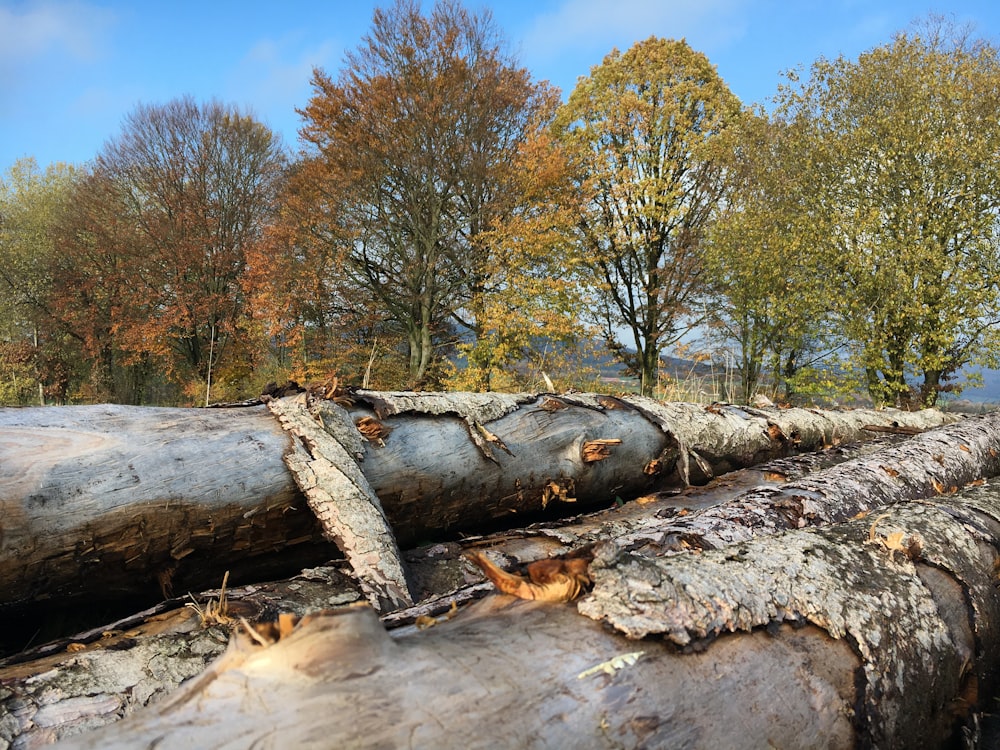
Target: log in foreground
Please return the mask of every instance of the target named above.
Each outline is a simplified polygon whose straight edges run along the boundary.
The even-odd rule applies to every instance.
[[[1000,543],[1000,487],[988,485],[968,488],[951,496],[897,504],[880,515],[823,528],[789,531],[714,550],[648,559],[608,544],[600,548],[591,569],[597,585],[578,605],[517,602],[498,594],[425,631],[390,637],[369,609],[351,609],[309,619],[276,644],[261,646],[242,635],[219,661],[165,702],[109,727],[65,741],[64,748],[90,748],[295,746],[394,747],[940,747],[975,700],[976,689],[991,687],[1000,666],[1000,605],[993,566]]]
[[[0,603],[113,599],[209,588],[231,569],[235,582],[253,580],[250,566],[278,559],[288,572],[329,558],[321,529],[283,460],[293,443],[265,407],[209,410],[103,406],[0,409]],[[861,438],[869,425],[928,428],[954,418],[937,412],[762,410],[661,403],[637,397],[617,398],[589,395],[425,394],[354,391],[349,412],[354,431],[333,435],[354,458],[382,506],[400,545],[404,546],[533,514],[582,510],[659,487],[704,482],[710,476],[771,457]],[[327,426],[343,420],[324,420],[324,412],[342,407],[322,400],[312,406],[313,417]]]
[[[161,602],[156,607],[63,639],[44,644],[0,662],[0,716],[6,712],[14,721],[0,722],[0,749],[4,742],[34,746],[114,722],[175,689],[182,679],[199,673],[224,650],[230,630],[241,616],[253,623],[273,619],[278,612],[303,616],[363,598],[341,561],[340,566],[311,569],[286,581],[201,592],[198,596]],[[741,488],[799,478],[825,467],[884,450],[886,439],[780,459],[732,473],[707,485],[658,496],[650,496],[575,519],[534,525],[532,529],[499,533],[466,542],[431,545],[406,552],[404,557],[421,604],[381,617],[387,628],[409,627],[455,613],[452,608],[482,597],[491,587],[461,555],[481,550],[502,564],[530,563],[600,539],[614,538],[671,518],[670,511],[708,506],[732,497]]]

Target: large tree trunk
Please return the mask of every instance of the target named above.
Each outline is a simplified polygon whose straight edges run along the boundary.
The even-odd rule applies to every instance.
[[[309,620],[273,645],[258,645],[242,635],[223,658],[167,701],[112,726],[65,742],[64,747],[95,748],[281,746],[308,747],[867,747],[932,748],[941,746],[975,702],[976,686],[990,687],[1000,664],[1000,607],[993,567],[1000,540],[1000,493],[990,485],[931,500],[897,504],[880,515],[822,528],[789,531],[716,550],[651,557],[625,552],[610,542],[599,547],[591,571],[597,586],[577,605],[520,602],[496,595],[427,630],[388,635],[369,609],[348,609]]]
[[[290,436],[264,407],[215,410],[97,406],[0,409],[0,603],[7,605],[53,599],[94,601],[208,588],[231,569],[235,583],[263,576],[279,563],[288,571],[329,558],[322,535],[343,541],[344,528],[320,527],[285,463],[318,460],[304,438]],[[938,412],[758,410],[660,403],[640,398],[617,399],[594,395],[400,394],[357,391],[348,410],[327,401],[285,404],[326,427],[340,448],[341,471],[330,471],[358,485],[364,480],[389,525],[402,546],[471,529],[626,499],[654,487],[704,482],[714,475],[770,457],[860,438],[868,425],[926,428],[950,419]],[[400,602],[407,598],[379,580],[386,569],[377,569],[372,579],[373,601]],[[346,549],[356,560],[384,553],[356,546]]]
[[[309,731],[337,746],[393,744],[408,730],[424,744],[514,746],[590,746],[605,740],[632,746],[760,746],[768,737],[775,746],[935,746],[954,718],[944,707],[968,712],[977,680],[987,689],[998,664],[993,560],[1000,540],[1000,497],[992,487],[977,487],[950,496],[906,503],[927,494],[918,483],[903,484],[890,499],[880,490],[870,496],[895,503],[887,516],[875,504],[864,518],[839,526],[775,534],[772,526],[753,524],[747,541],[716,550],[658,555],[662,548],[647,541],[675,534],[678,521],[705,517],[718,529],[721,508],[740,507],[749,517],[770,512],[761,489],[739,490],[755,474],[782,490],[844,486],[863,494],[873,478],[905,460],[941,468],[935,480],[951,486],[969,481],[967,459],[992,460],[990,439],[1000,439],[996,416],[951,425],[894,447],[883,447],[814,473],[803,473],[802,466],[839,460],[836,453],[774,462],[722,487],[688,490],[672,499],[659,494],[571,522],[467,542],[501,561],[533,560],[596,541],[602,545],[591,569],[597,587],[578,605],[581,612],[610,623],[618,634],[606,632],[562,605],[510,608],[502,597],[424,632],[402,627],[393,641],[368,622],[342,643],[327,625],[311,625],[269,650],[221,662],[176,698],[110,739],[103,734],[86,746],[144,745],[161,730],[167,746],[215,746],[227,731],[241,747],[263,737],[275,721],[276,741],[299,744]],[[56,732],[54,717],[68,717],[68,728],[111,718],[127,703],[80,670],[107,675],[102,665],[132,653],[131,634],[95,644],[73,659],[74,684],[88,685],[90,693],[60,701],[58,668],[51,662],[17,687],[0,671],[0,682],[13,688],[17,720],[26,733]],[[464,581],[457,545],[449,543],[406,555],[412,571],[426,581],[436,565],[453,584]],[[464,601],[474,586],[434,599],[448,589],[429,587],[421,614],[442,614],[450,600]],[[240,686],[273,709],[266,717],[230,712]],[[644,652],[633,666],[626,657],[607,667],[610,674],[578,675],[614,656]],[[260,659],[303,666],[268,672]],[[548,710],[567,717],[568,726],[545,722]],[[412,622],[414,614],[385,615],[386,623]],[[371,721],[352,722],[359,704]],[[661,633],[686,654],[662,647]],[[151,691],[145,684],[129,687],[130,694]],[[365,697],[345,706],[351,690]],[[804,522],[827,523],[816,513]]]

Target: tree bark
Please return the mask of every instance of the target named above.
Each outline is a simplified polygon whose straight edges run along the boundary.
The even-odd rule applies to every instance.
[[[673,717],[675,733],[685,726],[700,729],[705,706],[717,706],[720,694],[711,691],[725,689],[751,705],[766,705],[773,686],[782,685],[782,704],[792,695],[798,708],[779,719],[766,712],[763,716],[728,715],[722,722],[717,713],[707,712],[712,721],[730,726],[750,725],[762,732],[772,725],[780,727],[779,737],[791,737],[797,722],[804,740],[783,746],[850,745],[854,740],[842,739],[838,709],[846,705],[848,713],[855,709],[843,691],[854,689],[853,672],[841,662],[847,658],[866,679],[875,679],[874,666],[864,672],[858,649],[852,649],[859,636],[851,630],[835,632],[839,645],[807,623],[822,624],[826,616],[834,623],[848,623],[857,630],[860,617],[903,618],[893,631],[883,624],[880,638],[915,637],[921,649],[925,644],[920,630],[906,631],[914,623],[896,610],[904,600],[900,591],[913,593],[910,583],[899,590],[898,581],[887,573],[884,581],[874,576],[887,557],[890,574],[909,561],[929,591],[939,615],[957,635],[952,640],[956,650],[977,639],[976,651],[968,658],[975,668],[962,676],[958,700],[972,701],[973,678],[984,681],[984,691],[989,687],[990,667],[997,655],[982,645],[982,639],[992,637],[994,600],[979,602],[973,594],[967,610],[961,589],[969,579],[992,576],[992,557],[998,525],[989,520],[992,504],[1000,506],[1000,493],[985,487],[930,501],[912,503],[916,520],[903,516],[880,517],[881,513],[873,509],[865,518],[854,522],[853,531],[828,526],[821,534],[830,536],[825,542],[809,541],[803,548],[800,537],[769,534],[752,542],[760,551],[750,555],[745,544],[708,552],[670,553],[666,559],[656,556],[662,549],[650,544],[635,544],[636,537],[667,535],[679,519],[694,519],[726,505],[741,507],[752,516],[749,499],[761,496],[759,488],[743,489],[759,479],[776,487],[809,481],[815,486],[826,486],[854,475],[850,486],[863,493],[865,481],[872,476],[869,465],[888,465],[901,445],[834,449],[819,455],[806,455],[779,460],[736,475],[730,475],[706,488],[689,488],[678,494],[661,493],[571,521],[508,532],[497,536],[467,540],[463,550],[485,549],[494,560],[506,565],[552,556],[594,541],[605,545],[591,569],[597,585],[593,593],[581,602],[580,609],[593,617],[606,619],[627,636],[646,636],[641,643],[624,645],[612,638],[595,653],[566,655],[566,649],[585,649],[592,645],[587,624],[579,627],[572,618],[565,622],[562,607],[556,606],[553,614],[537,615],[562,623],[546,635],[543,631],[549,626],[504,619],[488,627],[487,635],[477,630],[446,631],[461,639],[461,648],[490,652],[497,650],[514,660],[511,672],[526,668],[517,651],[527,647],[524,641],[539,642],[523,659],[534,664],[526,674],[549,674],[564,659],[592,659],[591,667],[612,655],[645,650],[651,634],[666,632],[685,652],[710,646],[708,658],[691,654],[674,664],[661,665],[640,679],[657,679],[656,690],[665,690],[665,701],[676,700],[676,710],[690,712],[690,716],[680,713]],[[79,727],[113,719],[117,712],[128,709],[113,688],[104,689],[97,675],[105,675],[100,654],[106,649],[114,651],[108,659],[121,660],[133,647],[118,647],[114,635],[107,641],[99,641],[70,661],[75,679],[70,682],[86,687],[84,694],[69,696],[56,671],[61,668],[51,661],[18,682],[7,670],[0,671],[0,683],[13,691],[9,699],[0,702],[0,708],[8,708],[21,724],[18,731],[32,734],[50,732],[62,735]],[[468,570],[459,557],[464,547],[451,543],[434,545],[407,553],[405,558],[414,580],[414,590],[423,601],[420,607],[383,616],[385,624],[396,626],[412,623],[416,617],[446,616],[451,601],[465,602],[481,593],[482,583],[468,583]],[[980,544],[980,561],[966,565],[956,579],[955,563],[942,559],[939,548],[949,548],[969,558],[969,544],[949,538],[946,544],[938,536],[934,553],[926,541],[931,532],[924,530],[924,517],[930,507],[941,509]],[[647,736],[650,747],[660,744],[683,746],[746,746],[740,738],[720,733],[718,727],[708,726],[706,735],[694,734],[695,742],[686,744],[684,733]],[[534,738],[527,746],[564,742],[571,745],[590,744],[588,736],[567,737],[547,726],[531,728]],[[953,655],[940,655],[950,647],[939,640],[935,652],[909,652],[904,658],[918,664],[953,665]],[[253,593],[233,592],[231,616],[241,612],[251,620],[273,607],[269,605],[246,609]],[[769,637],[734,641],[726,637],[713,642],[717,635],[747,629],[756,633],[761,627],[780,634],[781,645]],[[423,643],[429,650],[437,649],[436,641],[419,641],[424,636],[413,626],[398,628],[397,642]],[[958,423],[905,443],[924,442],[940,431],[971,442],[968,423]],[[514,705],[516,691],[523,689],[529,697],[543,688],[518,683],[505,686],[509,692],[498,696],[501,705]],[[647,703],[632,701],[630,692],[621,699],[640,726],[644,720],[641,710],[652,710]],[[136,648],[131,668],[122,670],[127,675],[142,674],[149,651]],[[919,484],[910,484],[894,499],[894,511],[907,508],[906,498],[919,496]],[[667,581],[681,592],[676,608],[651,581]],[[434,684],[432,675],[413,689],[427,689],[426,702],[438,709],[448,696],[431,697]],[[166,688],[146,677],[129,689],[142,696]],[[924,447],[928,463],[939,464],[932,456],[949,439],[939,437]],[[493,736],[499,746],[517,745],[523,735],[515,733]],[[944,463],[956,462],[955,471],[963,470],[963,457],[967,452],[960,449]],[[931,712],[935,732],[945,731],[946,718]],[[661,685],[661,681],[678,675],[683,675],[693,683]],[[556,639],[559,631],[567,643],[549,652],[548,639]],[[209,653],[205,635],[195,640],[199,654]],[[450,728],[461,741],[475,742],[464,735],[465,725]],[[167,745],[182,744],[190,738],[182,733],[170,737]],[[335,740],[350,745],[360,743],[357,737],[334,735]],[[987,419],[975,419],[971,424],[991,431],[994,425]],[[313,601],[313,608],[326,606],[329,601],[321,591]],[[132,621],[106,628],[112,631],[141,627]],[[293,599],[285,609],[301,613],[309,610]],[[927,688],[912,672],[906,675],[916,690]],[[508,680],[507,673],[484,673],[484,679]],[[952,690],[954,682],[940,681],[932,690]],[[807,715],[821,706],[829,706],[829,715]],[[643,742],[625,733],[620,739],[627,745]],[[885,687],[874,681],[868,695],[869,699]],[[410,679],[407,666],[402,673],[392,672],[400,681]],[[884,722],[884,717],[874,715],[866,721],[871,725]],[[916,610],[921,618],[929,611],[926,601]],[[334,596],[351,596],[340,583]],[[67,717],[66,726],[58,727],[53,717]],[[910,449],[909,457],[919,464],[917,447]],[[34,715],[41,710],[42,727],[35,726]],[[716,672],[725,675],[726,687],[720,687]],[[565,705],[566,697],[543,699]],[[873,605],[881,609],[874,615],[863,610]],[[452,659],[446,647],[438,660]],[[204,603],[208,597],[219,597],[219,592],[210,592],[200,600]],[[272,687],[257,686],[261,694],[268,694]],[[76,639],[76,643],[86,643],[97,635]],[[769,710],[782,714],[783,706],[771,706]],[[507,630],[512,634],[508,644],[501,634]],[[767,529],[757,525],[752,530],[759,535]],[[12,739],[14,735],[4,735],[0,726],[0,739]],[[495,656],[487,655],[481,658],[492,664]],[[441,684],[452,684],[437,672]],[[125,633],[125,640],[134,640],[137,635]],[[176,672],[189,663],[182,659]],[[618,552],[623,546],[633,550],[627,553]],[[347,686],[336,687],[333,692],[343,692]],[[822,607],[832,610],[832,614],[819,612]],[[881,746],[893,746],[896,742],[881,742]],[[558,690],[547,683],[543,690]],[[292,584],[298,592],[302,580]],[[862,620],[863,627],[872,626],[870,621]],[[854,733],[851,722],[846,722],[847,729]],[[305,579],[312,580],[317,574],[309,573]],[[823,681],[832,681],[838,692]],[[655,709],[662,713],[667,702]],[[810,520],[815,523],[824,523],[819,517]],[[893,695],[892,700],[911,700]],[[460,614],[458,619],[477,615]],[[916,708],[922,711],[928,706],[921,704]],[[727,707],[732,699],[727,691]],[[938,575],[935,570],[952,572]],[[529,719],[534,709],[528,706]],[[750,744],[759,744],[757,736]],[[593,711],[593,706],[579,710]]]
[[[201,410],[108,406],[0,409],[0,603],[7,605],[45,600],[93,601],[203,589],[217,583],[228,569],[236,582],[251,580],[268,564],[285,564],[285,573],[329,558],[321,529],[282,457],[292,452],[293,441],[264,407]],[[765,411],[656,402],[638,397],[623,399],[589,395],[399,394],[357,391],[347,420],[367,427],[369,440],[356,430],[334,434],[376,495],[401,546],[487,525],[511,522],[528,514],[550,514],[629,498],[656,486],[704,483],[710,476],[778,455],[860,437],[868,424],[904,424],[924,429],[952,418],[937,412],[815,412],[801,409]],[[619,440],[602,460],[588,461],[584,449],[594,440]],[[314,405],[314,417],[329,428],[341,421],[323,413],[342,408],[324,400]]]
[[[599,547],[591,568],[596,588],[577,605],[522,602],[495,595],[428,629],[387,634],[371,610],[354,608],[313,618],[271,645],[260,645],[239,636],[225,656],[167,700],[117,724],[64,742],[66,748],[225,747],[276,744],[299,747],[851,747],[938,748],[974,706],[976,690],[991,687],[1000,664],[1000,605],[993,568],[1000,541],[1000,490],[987,484],[944,497],[896,504],[879,515],[821,528],[787,531],[716,550],[646,557],[608,543]]]

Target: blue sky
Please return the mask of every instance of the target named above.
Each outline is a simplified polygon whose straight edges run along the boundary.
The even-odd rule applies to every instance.
[[[356,48],[370,27],[372,9],[385,3],[356,0],[200,0],[131,0],[0,0],[0,173],[21,157],[34,156],[42,167],[56,161],[83,163],[95,157],[105,141],[120,133],[122,119],[140,103],[158,104],[189,93],[199,100],[216,99],[248,109],[282,135],[288,146],[297,147],[298,108],[308,102],[313,65],[336,75],[346,51]],[[470,9],[490,8],[518,58],[537,78],[551,81],[566,93],[615,46],[621,50],[650,35],[684,39],[709,57],[731,88],[746,103],[766,101],[775,92],[783,70],[810,64],[819,57],[852,56],[883,43],[929,13],[940,13],[974,26],[978,36],[994,39],[1000,36],[1000,4],[993,0],[608,0],[466,0]]]

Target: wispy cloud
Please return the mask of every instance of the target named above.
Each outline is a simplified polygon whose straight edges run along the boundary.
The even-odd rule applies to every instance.
[[[30,102],[41,96],[51,96],[56,82],[79,74],[82,68],[103,58],[109,51],[108,37],[116,21],[116,15],[110,10],[74,0],[43,0],[14,5],[0,4],[0,117],[25,117],[33,110]]]
[[[565,0],[556,11],[539,16],[522,39],[522,51],[529,60],[545,60],[582,52],[592,53],[595,46],[607,46],[609,38],[621,49],[652,35],[664,37],[696,39],[700,47],[724,44],[742,35],[745,29],[745,0],[616,0],[612,8],[606,0]],[[602,51],[601,55],[611,51],[609,47]]]
[[[64,55],[77,62],[88,62],[96,59],[103,53],[105,36],[116,19],[114,11],[74,0],[42,0],[18,6],[0,6],[0,65],[28,64],[41,57],[53,54]]]

